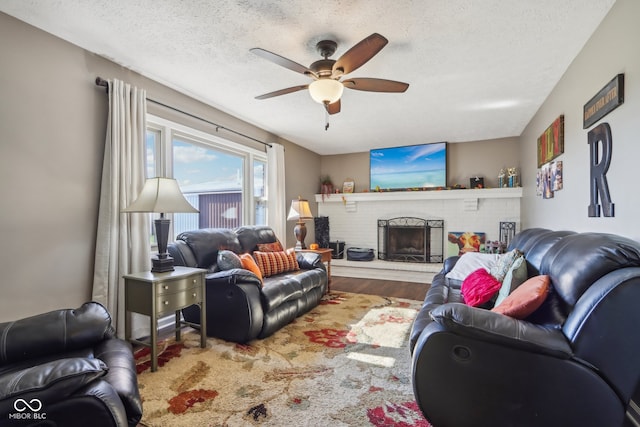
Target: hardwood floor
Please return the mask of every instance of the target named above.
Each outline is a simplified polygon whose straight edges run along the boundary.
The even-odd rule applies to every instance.
[[[370,294],[423,301],[430,284],[408,282],[353,278],[333,276],[331,284],[331,291],[337,291]]]

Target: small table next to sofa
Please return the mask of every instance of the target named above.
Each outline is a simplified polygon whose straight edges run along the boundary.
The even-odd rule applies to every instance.
[[[176,342],[181,340],[181,328],[186,325],[199,328],[201,335],[201,347],[206,349],[206,311],[205,276],[206,270],[197,268],[181,267],[177,266],[174,271],[156,273],[149,271],[124,275],[125,285],[125,339],[137,343],[151,347],[151,371],[155,372],[157,368],[157,321],[160,316],[175,312],[175,330]],[[132,339],[130,316],[127,312],[136,312],[150,317],[150,343]],[[181,320],[181,309],[197,303],[201,308],[200,315],[200,325],[194,325],[189,322]]]

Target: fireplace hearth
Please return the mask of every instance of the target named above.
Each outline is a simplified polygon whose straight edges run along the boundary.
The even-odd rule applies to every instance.
[[[378,258],[382,260],[405,262],[428,263],[439,263],[443,262],[444,242],[443,238],[444,220],[429,220],[412,217],[398,217],[396,218],[378,220]]]

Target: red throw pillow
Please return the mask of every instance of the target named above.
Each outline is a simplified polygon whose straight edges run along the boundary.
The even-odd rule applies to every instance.
[[[252,272],[262,281],[263,277],[262,278],[262,273],[256,262],[250,254],[246,253],[239,255],[241,260],[243,268]]]
[[[488,302],[500,289],[501,283],[486,270],[484,268],[480,268],[468,275],[464,280],[461,286],[461,291],[465,304],[476,307]]]
[[[526,281],[517,288],[498,305],[491,310],[517,319],[523,319],[531,314],[542,305],[548,294],[550,283],[550,278],[547,274],[533,277]]]
[[[267,252],[255,251],[253,254],[257,264],[262,273],[262,277],[266,277],[285,272],[299,270],[299,266],[297,260],[295,252],[291,249],[286,252]]]

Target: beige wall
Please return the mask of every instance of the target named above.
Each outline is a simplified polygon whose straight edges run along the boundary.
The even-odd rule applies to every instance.
[[[105,91],[94,86],[94,77],[119,78],[147,89],[149,97],[188,111],[265,141],[278,140],[273,135],[218,111],[133,72],[0,13],[0,56],[3,62],[0,78],[0,128],[3,132],[0,144],[0,193],[1,279],[0,322],[56,308],[77,306],[90,298],[100,178],[107,109]],[[501,167],[514,165],[521,168],[525,196],[522,202],[522,227],[540,226],[561,229],[608,231],[640,238],[637,220],[640,216],[640,203],[633,174],[640,156],[640,78],[640,59],[634,41],[640,38],[640,28],[635,21],[640,14],[640,3],[636,0],[618,0],[607,17],[518,139],[482,141],[450,145],[449,184],[468,183],[468,178],[477,174],[484,176],[488,185],[495,185],[496,173]],[[588,218],[589,190],[589,156],[586,130],[582,129],[582,106],[619,72],[625,73],[625,103],[603,120],[611,124],[613,135],[613,160],[607,176],[615,209],[615,218]],[[288,200],[300,195],[311,199],[318,190],[318,176],[328,173],[338,185],[347,177],[354,178],[357,192],[368,186],[368,153],[321,157],[290,142],[282,141],[286,148],[287,177],[285,187]],[[543,200],[535,195],[536,139],[559,114],[565,114],[564,188],[553,199]],[[227,135],[230,139],[250,145],[246,140]],[[169,113],[149,108],[156,115]],[[287,244],[293,244],[293,236],[286,236]],[[317,206],[312,205],[313,214],[317,214]],[[306,242],[314,241],[311,233]]]
[[[279,142],[284,145],[288,172],[285,184],[287,199],[315,192],[320,171],[320,156],[221,112],[173,90],[8,16],[0,12],[0,56],[3,62],[0,77],[0,124],[2,135],[0,142],[0,198],[2,205],[0,212],[0,269],[1,273],[0,322],[63,307],[76,307],[91,297],[94,249],[104,141],[108,106],[104,88],[96,87],[94,82],[97,75],[107,79],[117,78],[146,89],[148,97],[267,142]],[[207,131],[215,131],[209,126],[149,103],[149,111],[156,115],[189,124]],[[262,146],[221,130],[219,136],[258,148]],[[293,245],[293,235],[286,240]]]
[[[448,164],[447,179],[449,187],[458,184],[469,187],[469,178],[477,176],[484,177],[485,185],[494,187],[498,185],[498,176],[500,169],[510,167],[519,167],[519,148],[518,137],[448,144]],[[322,156],[321,163],[321,175],[330,175],[335,185],[341,188],[344,181],[348,178],[354,178],[357,193],[369,189],[369,152],[338,155]]]
[[[640,2],[636,0],[618,0],[534,117],[525,129],[521,137],[520,163],[523,167],[524,196],[522,203],[523,225],[530,227],[534,226],[581,231],[601,231],[625,235],[640,241],[640,228],[637,223],[640,216],[640,202],[635,175],[640,157],[640,59],[637,42],[640,38],[640,27],[637,22],[640,12]],[[597,123],[606,122],[610,124],[613,143],[611,164],[607,176],[611,198],[615,206],[615,217],[589,218],[587,209],[590,202],[590,157],[587,136],[589,129],[583,129],[583,106],[588,101],[618,73],[625,73],[624,103]],[[543,199],[535,194],[536,158],[536,138],[561,114],[565,115],[565,153],[557,159],[563,161],[564,189],[556,192],[553,199]]]

